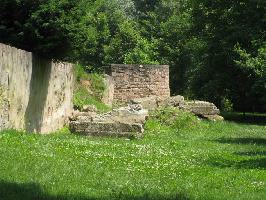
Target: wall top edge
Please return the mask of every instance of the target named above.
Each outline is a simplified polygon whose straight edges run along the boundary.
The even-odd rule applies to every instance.
[[[146,68],[148,67],[157,68],[155,67],[160,68],[165,68],[169,67],[169,65],[165,65],[153,64],[111,64],[110,67],[126,67],[124,68],[131,67],[137,67],[141,68],[142,67]]]
[[[12,49],[16,49],[17,51],[21,51],[21,52],[29,54],[33,54],[33,53],[22,49],[18,48],[17,47],[2,43],[0,43],[0,49],[2,49],[6,48],[7,50],[7,48]]]
[[[55,64],[60,64],[71,65],[73,66],[74,64],[69,62],[63,61],[62,61],[58,59],[50,58],[52,59],[42,58],[42,56],[40,56],[32,52],[31,52],[18,48],[17,47],[2,43],[0,43],[0,50],[5,49],[13,49],[21,52],[27,54],[31,55],[36,56],[41,59],[45,60],[49,60],[53,62]]]

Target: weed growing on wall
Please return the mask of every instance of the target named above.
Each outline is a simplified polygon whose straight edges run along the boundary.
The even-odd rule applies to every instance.
[[[0,88],[0,104],[1,106],[3,99],[2,101],[3,97],[3,90],[1,86]]]
[[[79,64],[76,64],[74,70],[76,81],[79,82],[82,80],[87,80],[89,77],[88,73],[86,73],[85,69],[86,68]]]
[[[106,87],[104,81],[103,76],[102,74],[94,73],[93,73],[88,75],[89,76],[88,78],[91,84],[91,89],[93,94],[96,98],[100,100],[101,99],[102,99],[104,91],[105,91]]]
[[[4,88],[0,86],[0,106],[4,103],[5,99],[5,89]]]
[[[105,89],[105,85],[102,74],[93,73],[89,73],[86,71],[86,67],[84,67],[80,65],[76,65],[75,68],[75,76],[76,78],[73,99],[74,106],[79,109],[81,109],[85,105],[95,105],[100,112],[104,112],[109,110],[110,109],[108,106],[101,102],[102,97]]]

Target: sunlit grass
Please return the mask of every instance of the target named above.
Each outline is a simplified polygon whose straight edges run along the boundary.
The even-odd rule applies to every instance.
[[[84,137],[70,134],[66,129],[58,133],[46,136],[36,135],[31,135],[14,131],[5,131],[0,134],[0,199],[76,199],[205,199],[266,199],[266,126],[239,124],[231,122],[206,122],[193,117],[188,114],[177,113],[181,120],[165,118],[171,111],[157,113],[146,123],[146,132],[144,138],[140,139]]]

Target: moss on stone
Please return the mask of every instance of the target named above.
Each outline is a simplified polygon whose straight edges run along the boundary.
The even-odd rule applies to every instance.
[[[1,107],[4,100],[4,91],[3,87],[0,86],[0,105]]]

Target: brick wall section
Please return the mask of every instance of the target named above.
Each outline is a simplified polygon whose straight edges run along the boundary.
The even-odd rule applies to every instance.
[[[168,97],[170,96],[169,79],[169,65],[132,65],[112,64],[110,68],[109,74],[113,77],[114,81],[114,101],[119,102],[125,102],[131,100],[131,99],[147,97],[151,96]]]

